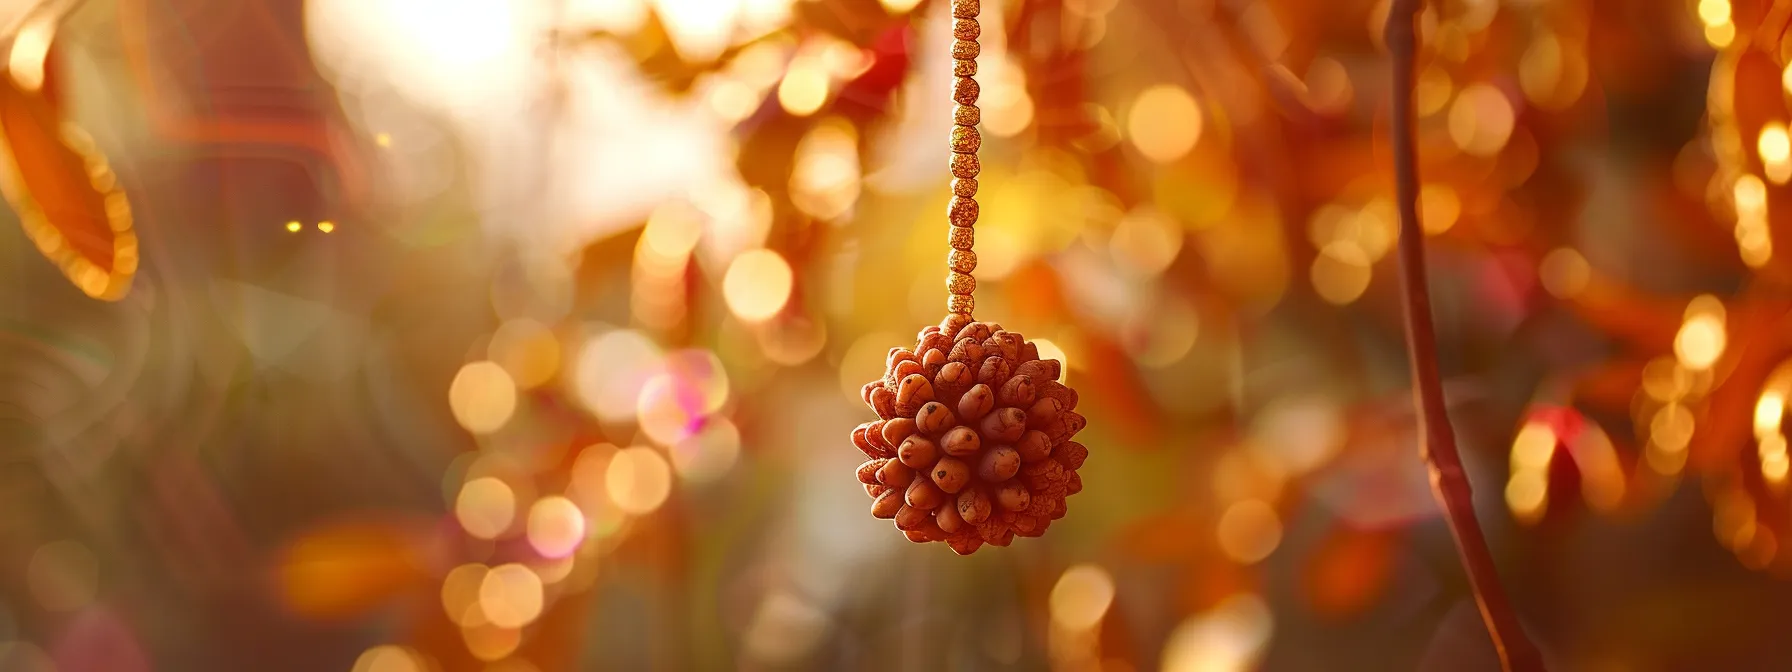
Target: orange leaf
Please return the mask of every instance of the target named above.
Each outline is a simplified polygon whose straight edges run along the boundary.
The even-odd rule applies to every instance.
[[[103,300],[117,300],[127,293],[138,265],[139,253],[128,200],[89,136],[73,125],[63,122],[47,100],[38,94],[22,90],[9,76],[0,76],[0,177],[0,191],[16,212],[33,243],[85,294]]]

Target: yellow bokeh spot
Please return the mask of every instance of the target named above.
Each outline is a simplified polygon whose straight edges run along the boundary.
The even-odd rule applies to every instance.
[[[1444,109],[1454,92],[1453,80],[1444,68],[1434,65],[1427,68],[1418,76],[1414,89],[1415,106],[1420,116],[1428,116]]]
[[[1784,392],[1777,390],[1765,390],[1760,396],[1754,409],[1754,426],[1757,436],[1763,436],[1769,434],[1776,434],[1780,432],[1787,400]]]
[[[773,250],[757,249],[740,254],[730,265],[724,276],[722,289],[725,301],[734,314],[746,321],[757,322],[769,319],[783,309],[788,301],[794,282],[792,270],[783,257]]]
[[[886,11],[893,16],[898,15],[905,14],[919,4],[919,0],[880,0]]]
[[[1792,157],[1792,140],[1789,140],[1786,126],[1780,122],[1770,122],[1764,126],[1759,136],[1757,146],[1758,153],[1764,162],[1784,162]]]
[[[1162,672],[1244,672],[1255,669],[1273,633],[1273,613],[1260,597],[1250,594],[1240,594],[1227,598],[1207,613],[1191,616],[1176,627],[1167,637],[1162,655]]]
[[[1738,215],[1744,217],[1755,215],[1764,216],[1766,205],[1766,187],[1760,178],[1752,174],[1742,174],[1735,182],[1732,189],[1733,201]]]
[[[1247,564],[1256,563],[1271,554],[1280,544],[1283,532],[1282,524],[1275,510],[1268,504],[1260,500],[1250,499],[1233,504],[1222,515],[1216,527],[1216,534],[1220,549],[1229,557],[1238,562]]]
[[[789,113],[796,116],[808,116],[819,110],[826,101],[830,84],[827,72],[814,59],[800,59],[795,60],[779,85],[777,94],[780,105]]]
[[[849,122],[839,119],[832,119],[819,124],[798,143],[795,152],[795,164],[790,175],[790,192],[792,203],[805,213],[822,220],[834,220],[848,213],[860,195],[860,176],[857,132]]]
[[[669,497],[671,482],[671,472],[666,460],[656,451],[643,447],[632,447],[618,451],[611,458],[605,472],[605,489],[609,497],[621,511],[636,515],[648,513],[658,508]]]
[[[1174,260],[1180,252],[1184,241],[1184,233],[1180,224],[1155,208],[1142,206],[1120,218],[1110,239],[1110,250],[1120,269],[1147,276],[1154,276],[1163,272]]]
[[[1785,184],[1792,175],[1792,140],[1784,123],[1780,122],[1770,122],[1765,125],[1758,136],[1756,149],[1763,163],[1765,174],[1769,180],[1777,184]]]
[[[320,232],[329,233],[335,230],[336,226],[333,222],[327,220],[319,223],[317,227]]]
[[[542,582],[534,572],[522,564],[512,563],[492,568],[486,574],[479,588],[479,606],[490,624],[503,628],[520,628],[532,622],[541,615],[544,599]]]
[[[8,56],[8,74],[25,91],[37,91],[42,87],[45,77],[45,67],[48,53],[56,31],[56,22],[46,13],[28,21],[17,29]]]
[[[1714,48],[1725,48],[1734,40],[1736,30],[1734,24],[1727,21],[1716,25],[1707,25],[1703,30],[1706,41]]]
[[[476,626],[484,618],[483,613],[477,610],[480,588],[490,568],[482,564],[463,564],[449,571],[442,581],[441,600],[444,611],[449,620],[460,626]]]
[[[1708,369],[1722,356],[1726,346],[1726,333],[1722,317],[1708,314],[1701,314],[1690,317],[1683,323],[1674,340],[1674,351],[1681,364],[1687,368],[1696,371]]]
[[[1336,112],[1344,110],[1349,104],[1353,95],[1353,88],[1347,69],[1338,60],[1320,55],[1309,64],[1304,80],[1308,96],[1308,102],[1317,110]]]
[[[493,539],[504,533],[513,523],[518,505],[515,493],[507,483],[497,477],[484,477],[471,480],[463,486],[455,501],[455,514],[463,528],[472,536],[483,539]]]
[[[1769,457],[1762,458],[1762,474],[1767,481],[1776,485],[1785,483],[1788,472],[1788,456],[1784,453],[1779,453]]]
[[[481,661],[492,662],[506,658],[516,651],[521,642],[522,634],[519,629],[502,627],[489,623],[481,623],[470,626],[463,626],[462,635],[469,653]]]
[[[1352,241],[1338,241],[1326,245],[1312,263],[1310,274],[1312,283],[1317,294],[1329,303],[1344,305],[1355,301],[1365,292],[1370,283],[1372,276],[1369,257],[1358,244]]]
[[[505,321],[493,334],[487,348],[488,356],[508,373],[519,388],[533,388],[549,381],[559,370],[561,362],[560,342],[547,326],[533,319],[521,318]]]
[[[722,120],[733,123],[743,120],[750,116],[761,102],[760,94],[749,84],[734,78],[721,78],[709,89],[707,100],[711,108]]]
[[[1475,156],[1492,156],[1498,154],[1508,141],[1515,126],[1515,113],[1509,101],[1496,87],[1486,84],[1475,84],[1464,88],[1451,106],[1447,124],[1450,137],[1461,150]]]
[[[301,223],[295,220],[296,221],[289,221],[284,227],[290,232],[298,232],[303,228]]]
[[[1082,564],[1067,568],[1051,591],[1049,599],[1050,612],[1053,623],[1068,630],[1081,631],[1090,629],[1099,623],[1111,606],[1115,596],[1115,585],[1111,574],[1101,567],[1090,564]]]
[[[581,402],[601,420],[610,423],[632,422],[636,417],[640,388],[658,369],[665,355],[652,338],[637,330],[615,329],[601,332],[587,341],[576,355],[573,374],[575,390]]]
[[[1460,216],[1461,208],[1460,200],[1455,189],[1447,185],[1437,184],[1425,184],[1421,190],[1420,197],[1420,218],[1423,229],[1427,235],[1436,235],[1447,231],[1454,226]]]
[[[1697,12],[1701,22],[1707,26],[1715,26],[1730,22],[1732,9],[1729,0],[1700,0],[1697,6]]]
[[[1547,473],[1541,470],[1526,470],[1513,474],[1507,484],[1504,494],[1509,509],[1522,520],[1533,520],[1542,514],[1547,503]]]
[[[1650,420],[1649,437],[1652,444],[1668,452],[1682,452],[1689,444],[1695,430],[1695,418],[1687,407],[1678,403],[1670,403],[1657,410]]]
[[[550,496],[538,500],[531,508],[526,526],[527,537],[532,547],[544,557],[553,558],[565,557],[578,549],[586,534],[586,521],[583,513],[575,503],[563,496]]]
[[[640,242],[642,248],[641,253],[650,255],[655,262],[668,261],[682,261],[694,248],[703,234],[703,214],[693,206],[683,201],[670,201],[656,208],[651,214],[643,230]]]
[[[1035,111],[1034,104],[1027,92],[1025,73],[1022,67],[1011,57],[1004,55],[997,57],[986,56],[980,59],[980,72],[977,79],[983,84],[979,104],[982,109],[981,126],[989,137],[1011,137],[1023,131],[1032,123]]]
[[[1565,299],[1574,297],[1585,289],[1591,278],[1591,268],[1586,259],[1576,250],[1564,247],[1555,249],[1545,256],[1539,267],[1539,279],[1546,290],[1556,297]]]
[[[392,136],[388,133],[376,133],[375,142],[377,146],[384,148],[389,148],[392,144]]]
[[[1546,469],[1554,453],[1558,439],[1553,430],[1545,423],[1534,421],[1526,424],[1515,437],[1512,449],[1511,460],[1513,469]]]
[[[1168,163],[1184,156],[1197,144],[1203,129],[1203,115],[1194,98],[1180,86],[1164,84],[1151,87],[1142,92],[1134,102],[1128,116],[1127,128],[1130,141],[1147,159],[1159,163]]]
[[[1532,42],[1521,57],[1518,70],[1520,86],[1527,98],[1533,102],[1546,102],[1550,100],[1563,73],[1563,50],[1561,42],[1553,33],[1544,33]]]
[[[414,651],[404,647],[392,645],[383,645],[367,649],[357,658],[352,668],[352,672],[424,672],[428,668]]]
[[[463,366],[450,384],[449,393],[450,410],[459,424],[470,432],[481,434],[494,432],[507,423],[514,413],[517,402],[516,386],[508,372],[499,364],[489,361],[477,361]]]

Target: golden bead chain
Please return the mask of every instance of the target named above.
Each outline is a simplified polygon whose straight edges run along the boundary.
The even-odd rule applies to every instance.
[[[948,207],[948,218],[950,225],[947,288],[949,293],[947,308],[949,313],[969,317],[973,312],[976,281],[971,274],[977,264],[973,249],[975,224],[979,215],[979,207],[974,197],[978,187],[980,135],[977,127],[981,114],[976,104],[981,89],[976,81],[980,28],[977,18],[980,12],[980,0],[952,0],[954,77],[953,96],[956,106],[950,140],[953,196]]]

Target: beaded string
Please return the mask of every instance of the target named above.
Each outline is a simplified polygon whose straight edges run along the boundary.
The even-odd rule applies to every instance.
[[[950,225],[947,288],[949,293],[947,308],[949,313],[970,317],[974,308],[975,279],[971,274],[978,261],[973,249],[975,224],[979,214],[979,205],[974,198],[978,187],[980,135],[977,126],[980,120],[980,111],[976,104],[981,89],[975,79],[980,48],[978,41],[980,27],[977,17],[980,12],[980,0],[952,0],[954,76],[953,97],[956,104],[950,139],[953,196],[947,209]]]

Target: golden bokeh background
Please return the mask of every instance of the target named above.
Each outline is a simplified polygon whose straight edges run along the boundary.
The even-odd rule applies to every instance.
[[[1082,393],[1085,488],[1049,535],[964,558],[906,541],[868,513],[847,432],[870,415],[857,399],[892,347],[944,315],[952,38],[947,3],[928,0],[0,0],[6,79],[90,137],[128,197],[140,259],[127,295],[90,300],[117,278],[65,279],[28,218],[0,238],[0,671],[290,670],[551,672],[557,670],[1477,670],[1497,667],[1420,462],[1399,313],[1384,0],[986,0],[982,5],[977,315],[1028,335]],[[1481,519],[1520,616],[1557,670],[1785,669],[1792,503],[1783,415],[1792,392],[1792,190],[1792,5],[1764,0],[1434,0],[1421,13],[1416,105],[1423,228],[1429,245],[1446,387]]]

